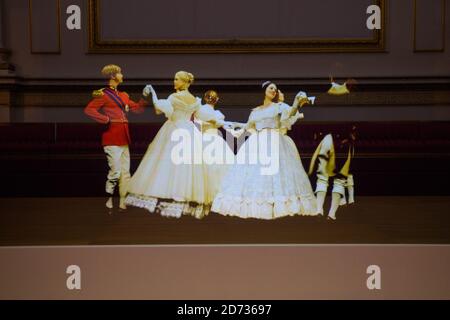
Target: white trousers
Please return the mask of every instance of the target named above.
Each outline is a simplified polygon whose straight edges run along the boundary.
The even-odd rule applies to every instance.
[[[120,197],[125,197],[127,193],[128,189],[128,185],[131,177],[130,172],[130,155],[128,146],[104,146],[104,151],[107,157],[109,168],[106,185],[106,193],[113,195],[115,189],[118,184],[119,190]]]
[[[330,162],[334,164],[336,160],[333,139],[329,133],[322,141],[321,146],[318,157],[317,182],[316,188],[315,192],[326,192],[329,186],[329,182],[330,175],[329,171],[328,166]],[[346,194],[345,190],[347,187],[349,194],[349,204],[354,202],[353,186],[354,187],[353,175],[350,174],[347,176],[338,175],[333,177],[333,186],[332,193],[337,193],[342,196],[341,201],[341,205],[347,204]],[[336,168],[332,167],[333,171]]]

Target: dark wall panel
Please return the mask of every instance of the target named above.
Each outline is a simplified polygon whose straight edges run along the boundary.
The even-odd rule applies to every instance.
[[[419,52],[436,51],[443,51],[445,47],[445,0],[415,0],[414,25],[414,49]]]
[[[372,32],[366,28],[366,8],[374,2],[370,0],[323,0],[319,1],[309,0],[245,0],[212,1],[208,0],[186,0],[178,5],[174,2],[163,0],[144,1],[140,0],[96,0],[102,3],[100,7],[102,38],[106,40],[125,39],[141,40],[150,39],[238,39],[254,38],[265,39],[304,38],[372,38]],[[122,23],[117,23],[131,17],[132,21],[124,29]]]
[[[60,0],[29,0],[29,10],[30,50],[32,54],[60,53]]]
[[[338,2],[330,0],[315,1],[311,0],[280,0],[275,2],[270,0],[224,1],[188,0],[176,4],[161,0],[150,1],[132,0],[125,2],[118,0],[88,0],[90,24],[89,30],[90,52],[103,53],[125,52],[130,53],[153,53],[157,52],[172,53],[188,53],[285,52],[376,52],[384,51],[384,27],[380,30],[369,30],[366,23],[368,7],[375,4],[380,7],[382,14],[381,21],[384,26],[385,0],[343,0]],[[127,16],[134,22],[125,26],[121,23]]]

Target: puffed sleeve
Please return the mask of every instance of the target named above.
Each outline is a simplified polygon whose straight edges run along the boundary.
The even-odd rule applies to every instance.
[[[217,124],[224,125],[225,123],[225,117],[223,113],[217,110],[215,112],[215,121]]]
[[[253,109],[249,116],[249,118],[244,128],[242,128],[251,133],[252,133],[256,132],[255,128],[255,124],[258,120],[256,111],[256,107],[255,109]]]
[[[282,128],[289,130],[291,129],[292,125],[296,123],[299,119],[303,119],[304,118],[304,114],[297,111],[294,115],[290,115],[292,111],[292,107],[284,103],[279,103],[279,108],[281,127]]]
[[[220,111],[216,110],[205,105],[201,105],[199,109],[197,111],[195,115],[198,119],[202,121],[207,122],[215,123],[222,126],[225,124],[225,120],[224,122],[225,117]]]
[[[167,99],[159,99],[153,102],[157,113],[164,113],[167,118],[170,118],[174,111],[174,109],[172,103],[172,99],[173,95],[172,95]]]

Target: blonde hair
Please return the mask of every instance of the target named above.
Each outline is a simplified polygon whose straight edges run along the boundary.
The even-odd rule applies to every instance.
[[[104,66],[101,72],[104,77],[109,79],[111,77],[116,75],[116,74],[121,72],[121,68],[117,65],[112,64]]]
[[[182,81],[186,83],[186,85],[182,87],[184,88],[182,89],[187,89],[194,81],[194,75],[191,73],[184,71],[180,71],[176,73],[175,76],[176,77],[180,78]]]

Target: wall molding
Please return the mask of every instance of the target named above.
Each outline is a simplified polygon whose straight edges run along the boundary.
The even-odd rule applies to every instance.
[[[291,39],[287,40],[267,39],[243,40],[238,39],[208,40],[134,40],[128,39],[106,40],[102,39],[101,34],[101,18],[100,14],[101,8],[101,0],[88,0],[89,30],[89,53],[115,54],[146,53],[288,53],[311,52],[385,52],[385,40],[387,13],[387,9],[386,0],[374,0],[374,4],[379,5],[381,9],[382,19],[382,25],[381,30],[374,30],[372,39],[357,38],[327,39]]]
[[[356,79],[360,81],[350,95],[342,96],[331,96],[326,93],[330,86],[328,78],[296,79],[278,79],[274,80],[285,94],[287,101],[292,100],[298,90],[303,90],[318,97],[317,104],[323,106],[331,107],[338,106],[406,106],[450,106],[450,77],[426,77],[422,78],[374,78]],[[85,105],[90,98],[92,90],[104,87],[104,81],[99,79],[23,79],[14,85],[8,84],[0,85],[1,90],[11,92],[14,98],[12,103],[17,106],[30,107],[77,107]],[[210,88],[218,91],[222,97],[221,102],[227,107],[235,107],[252,105],[261,98],[260,79],[200,79],[193,84],[191,91],[198,96]],[[128,92],[134,97],[139,97],[143,87],[149,82],[155,86],[161,96],[166,96],[172,92],[172,79],[152,79],[148,80],[136,79],[127,79],[121,89]]]
[[[440,84],[450,86],[450,76],[433,76],[405,77],[398,76],[396,77],[361,77],[356,79],[359,85],[368,86],[386,86],[394,88],[397,86],[416,86],[429,85],[434,86]],[[16,77],[16,83],[20,86],[76,86],[103,85],[105,81],[101,78],[30,78]],[[201,85],[212,85],[228,86],[232,87],[237,86],[259,86],[267,79],[253,78],[196,78],[194,86]],[[281,85],[329,86],[329,77],[305,77],[303,78],[271,78],[271,80]],[[173,78],[135,78],[127,77],[126,81],[123,85],[144,85],[150,82],[156,85],[171,86],[173,83]],[[351,76],[334,77],[337,82],[343,82]],[[0,87],[2,86],[0,81]]]

